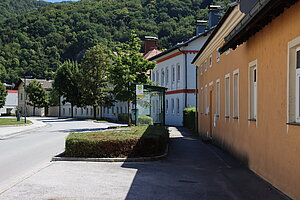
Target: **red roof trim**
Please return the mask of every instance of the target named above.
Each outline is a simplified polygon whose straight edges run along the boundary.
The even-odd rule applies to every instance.
[[[7,90],[8,93],[18,93],[18,90]]]
[[[181,90],[177,90],[171,91],[166,92],[166,95],[176,94],[189,93],[197,93],[197,90],[195,89],[185,89]]]

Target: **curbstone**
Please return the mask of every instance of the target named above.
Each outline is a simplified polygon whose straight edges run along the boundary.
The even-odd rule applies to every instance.
[[[63,157],[64,152],[52,158],[51,162],[56,161],[74,161],[93,162],[141,162],[156,161],[161,160],[167,157],[169,150],[169,146],[168,144],[165,151],[163,155],[158,156],[148,157],[130,158],[89,158],[71,157]]]

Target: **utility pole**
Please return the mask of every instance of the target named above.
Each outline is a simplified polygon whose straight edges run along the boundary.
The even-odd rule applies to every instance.
[[[25,118],[24,119],[26,125],[27,122],[27,101],[26,86],[26,78],[29,79],[33,77],[31,76],[24,76],[24,91],[25,105],[25,111],[24,109]]]

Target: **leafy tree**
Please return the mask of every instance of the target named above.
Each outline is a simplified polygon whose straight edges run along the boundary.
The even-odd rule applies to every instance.
[[[68,102],[71,104],[71,115],[73,118],[73,107],[76,106],[80,107],[82,105],[81,102],[81,98],[82,96],[80,92],[80,88],[79,83],[80,75],[78,66],[77,62],[71,61],[66,61],[60,66],[56,72],[54,79],[53,88],[57,91],[59,95],[64,97],[64,99],[63,103]]]
[[[47,106],[48,102],[48,98],[46,90],[43,88],[41,83],[35,79],[34,80],[30,82],[28,86],[26,88],[27,94],[28,92],[29,102],[30,100],[29,105],[30,103],[33,107],[33,115],[35,115],[35,109],[37,108],[41,108]]]
[[[144,57],[140,54],[141,42],[139,38],[138,38],[136,34],[131,34],[131,38],[127,43],[123,43],[119,45],[116,49],[116,53],[112,55],[113,59],[113,63],[110,69],[110,80],[113,85],[114,83],[114,93],[117,100],[123,101],[127,101],[128,105],[128,124],[131,125],[130,112],[130,103],[135,100],[135,87],[131,85],[132,83],[141,84],[145,84],[150,83],[146,72],[154,68],[156,64],[147,60],[143,58]]]
[[[83,99],[83,103],[87,106],[93,106],[94,114],[94,118],[96,118],[96,108],[100,106],[106,106],[111,104],[112,99],[110,94],[111,90],[108,86],[109,82],[108,81],[108,69],[110,65],[111,61],[106,47],[102,45],[98,45],[93,47],[86,51],[80,70],[82,75],[81,84],[81,88],[83,95],[84,93]]]
[[[3,107],[5,104],[6,99],[7,95],[7,91],[6,88],[3,83],[0,82],[0,108],[4,108]]]

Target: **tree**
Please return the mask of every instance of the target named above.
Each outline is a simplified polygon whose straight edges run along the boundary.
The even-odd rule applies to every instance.
[[[128,111],[128,124],[131,125],[130,110],[130,104],[135,98],[135,87],[131,85],[132,83],[139,84],[145,84],[150,83],[146,72],[154,68],[156,64],[147,60],[143,58],[142,54],[140,52],[141,46],[141,42],[139,38],[138,38],[136,34],[131,34],[130,40],[126,43],[121,44],[117,47],[116,52],[112,54],[113,59],[113,63],[110,69],[110,80],[113,85],[114,83],[114,93],[117,100],[123,101],[127,101],[128,107],[127,105]]]
[[[66,61],[60,66],[56,72],[54,79],[53,88],[57,91],[60,96],[63,96],[64,100],[63,103],[68,102],[71,104],[71,117],[73,117],[73,107],[76,106],[80,107],[81,105],[81,98],[82,96],[80,92],[79,83],[80,75],[78,66],[77,62],[71,61]]]
[[[35,79],[33,81],[29,83],[29,84],[26,88],[26,90],[28,94],[29,100],[31,102],[29,102],[33,107],[33,115],[35,115],[35,109],[37,108],[41,108],[47,106],[48,100],[47,92],[46,91],[42,86],[42,84]]]
[[[94,118],[96,118],[96,108],[100,106],[107,106],[111,104],[112,99],[110,94],[111,90],[108,86],[109,82],[108,81],[108,69],[110,65],[111,61],[106,47],[102,45],[97,45],[87,50],[84,57],[83,62],[80,68],[80,71],[83,75],[80,83],[82,92],[84,94],[83,101],[84,105],[89,106],[93,106],[94,114]]]
[[[7,91],[6,88],[2,82],[0,82],[0,109],[1,107],[2,109],[5,104],[7,95]]]

